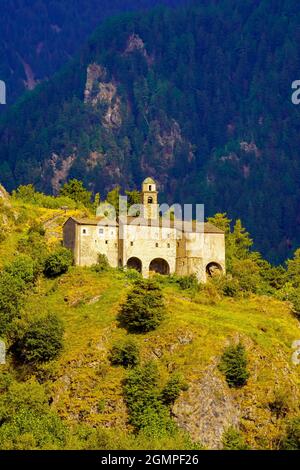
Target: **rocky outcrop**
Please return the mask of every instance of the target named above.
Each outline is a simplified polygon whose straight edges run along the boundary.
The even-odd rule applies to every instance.
[[[67,179],[70,169],[72,165],[76,158],[75,155],[71,155],[64,159],[57,154],[53,153],[49,162],[53,175],[51,179],[51,185],[54,193],[58,193],[62,183]]]
[[[127,55],[136,51],[140,52],[144,57],[145,58],[148,65],[152,65],[153,61],[154,61],[153,57],[149,56],[146,49],[144,42],[141,37],[137,34],[131,34],[128,39],[126,48],[124,53]]]
[[[180,154],[182,159],[184,158],[187,164],[191,163],[195,157],[191,143],[186,140],[182,134],[181,128],[177,120],[166,117],[162,120],[158,119],[151,121],[149,128],[149,133],[144,146],[146,150],[149,144],[152,149],[155,145],[155,151],[151,150],[153,155],[150,163],[147,155],[147,151],[142,155],[141,162],[141,166],[144,173],[157,177],[161,187],[170,180],[170,170],[176,165],[176,155]]]
[[[112,81],[107,81],[107,71],[103,66],[94,63],[89,65],[87,69],[87,77],[84,95],[84,102],[95,107],[100,104],[106,107],[102,120],[104,127],[114,128],[114,127],[118,128],[122,125],[121,106],[121,100],[117,93],[117,85]]]
[[[178,425],[189,433],[193,440],[200,442],[206,447],[210,449],[218,449],[222,448],[222,434],[231,426],[238,427],[240,412],[239,407],[232,397],[226,384],[217,371],[215,365],[210,365],[204,372],[200,379],[193,381],[190,385],[188,391],[183,394],[176,402],[173,408],[173,412],[174,418]]]
[[[250,142],[242,141],[241,143],[240,141],[240,146],[241,150],[248,154],[251,153],[252,153],[258,158],[260,155],[261,157],[261,151],[260,151],[255,143],[256,142]]]

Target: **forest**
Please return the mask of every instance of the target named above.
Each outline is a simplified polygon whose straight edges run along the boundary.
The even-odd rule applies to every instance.
[[[92,36],[82,51],[52,79],[41,84],[25,96],[2,117],[0,124],[0,180],[11,190],[22,184],[32,183],[40,190],[54,194],[69,177],[81,178],[92,192],[103,194],[117,185],[134,189],[145,176],[153,176],[159,182],[162,201],[184,203],[204,203],[207,216],[226,211],[232,219],[240,216],[255,239],[255,246],[270,261],[280,263],[299,246],[299,184],[300,166],[298,157],[300,108],[291,102],[292,84],[299,76],[299,9],[296,0],[252,1],[236,2],[232,0],[222,0],[172,9],[159,7],[145,14],[126,13],[104,22]]]

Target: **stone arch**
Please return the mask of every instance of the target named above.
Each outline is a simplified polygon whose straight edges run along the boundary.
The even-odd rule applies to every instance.
[[[132,257],[127,260],[127,267],[131,269],[134,269],[141,273],[142,271],[142,262],[139,258],[135,257]]]
[[[149,266],[149,271],[151,272],[158,273],[156,274],[168,275],[170,272],[170,268],[168,262],[162,258],[156,258],[152,260]]]
[[[217,276],[222,274],[223,272],[222,266],[219,263],[215,262],[211,262],[207,264],[206,269],[206,273],[208,277],[212,277]]]

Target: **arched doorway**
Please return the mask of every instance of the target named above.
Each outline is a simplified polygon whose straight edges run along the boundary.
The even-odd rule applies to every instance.
[[[223,271],[221,265],[215,262],[210,262],[206,267],[206,273],[208,277],[213,277],[221,275]]]
[[[141,273],[142,271],[142,263],[140,259],[136,257],[132,257],[128,259],[127,263],[127,267],[131,269],[134,269]]]
[[[167,275],[171,272],[170,271],[169,265],[167,261],[161,258],[156,258],[152,260],[149,267],[149,271],[155,273],[161,274],[163,275]]]

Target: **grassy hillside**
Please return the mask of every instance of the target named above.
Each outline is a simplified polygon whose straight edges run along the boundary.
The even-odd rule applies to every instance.
[[[156,330],[141,334],[129,334],[117,322],[117,314],[136,278],[131,271],[109,270],[98,272],[92,268],[71,267],[67,273],[53,279],[40,275],[28,293],[16,324],[18,329],[49,313],[55,313],[62,321],[64,326],[63,349],[59,356],[50,362],[34,365],[17,361],[12,350],[8,353],[6,365],[0,366],[0,448],[190,448],[201,446],[208,448],[221,448],[224,435],[233,427],[238,429],[249,448],[277,449],[288,422],[299,413],[299,367],[292,363],[292,342],[300,338],[299,322],[292,313],[289,305],[270,296],[249,295],[232,298],[222,295],[213,283],[193,289],[183,289],[171,278],[157,277],[166,302],[167,316]],[[124,383],[129,371],[121,366],[113,366],[109,359],[110,349],[128,337],[133,338],[138,345],[141,365],[154,360],[159,372],[159,387],[163,388],[173,374],[180,373],[187,385],[173,405],[171,415],[179,430],[173,435],[151,436],[135,432],[129,421],[130,416],[124,399]],[[69,215],[60,209],[47,209],[9,199],[6,203],[14,218],[6,238],[0,245],[1,266],[16,258],[18,240],[24,236],[32,220],[47,224],[46,238],[50,249],[58,243],[63,220]],[[1,432],[5,425],[5,408],[22,402],[24,390],[34,395],[26,409],[34,409],[44,395],[43,409],[54,414],[64,428],[64,438],[58,441],[46,440],[37,444],[25,425],[18,428],[18,438],[14,437],[16,429]],[[239,342],[245,345],[250,376],[246,385],[238,389],[228,387],[223,374],[217,368],[225,347]],[[71,214],[82,214],[83,209],[73,209]],[[16,223],[22,212],[23,224]]]

